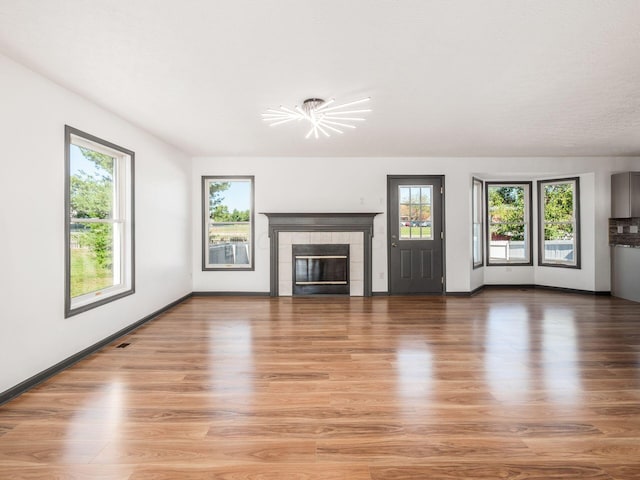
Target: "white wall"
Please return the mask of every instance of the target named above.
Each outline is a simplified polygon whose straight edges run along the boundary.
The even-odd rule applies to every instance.
[[[0,393],[131,324],[158,309],[191,292],[191,269],[190,162],[185,155],[127,122],[0,55],[0,129],[2,152],[0,163],[0,315]],[[135,294],[70,318],[64,317],[64,128],[66,124],[135,151],[136,289]]]
[[[392,174],[445,175],[446,287],[448,292],[468,292],[484,284],[536,284],[593,291],[609,291],[609,256],[607,222],[610,206],[609,176],[611,172],[640,168],[640,159],[635,158],[387,158],[193,158],[192,172],[193,266],[194,291],[232,291],[269,292],[269,243],[266,216],[256,214],[256,268],[254,272],[202,272],[201,267],[201,200],[200,177],[204,175],[255,175],[255,203],[257,212],[360,212],[384,212],[375,219],[375,235],[373,239],[373,292],[387,291],[386,224],[386,176]],[[582,268],[578,270],[534,266],[488,267],[471,270],[471,180],[473,176],[486,180],[532,180],[557,177],[580,176],[582,197]]]

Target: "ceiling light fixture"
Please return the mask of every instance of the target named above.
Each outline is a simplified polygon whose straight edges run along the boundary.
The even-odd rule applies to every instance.
[[[330,132],[342,134],[344,128],[356,128],[354,124],[365,120],[359,114],[370,112],[370,109],[343,110],[346,108],[368,102],[371,98],[366,98],[343,104],[334,105],[335,100],[331,99],[327,101],[317,98],[310,98],[303,101],[302,106],[295,106],[293,110],[281,105],[279,109],[270,109],[262,114],[263,120],[271,126],[279,125],[293,121],[308,120],[312,126],[304,138],[314,137],[318,139],[320,134],[330,138]]]

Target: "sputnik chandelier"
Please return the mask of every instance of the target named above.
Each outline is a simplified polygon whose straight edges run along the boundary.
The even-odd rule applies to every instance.
[[[289,122],[305,120],[312,125],[304,138],[312,137],[319,138],[320,133],[329,138],[331,132],[342,134],[344,128],[356,129],[354,123],[366,120],[359,115],[372,111],[368,109],[343,109],[367,102],[371,99],[367,98],[342,104],[334,104],[334,98],[327,101],[317,98],[310,98],[303,101],[302,106],[296,106],[292,109],[281,105],[278,109],[270,109],[262,114],[263,120],[271,126],[281,125]]]

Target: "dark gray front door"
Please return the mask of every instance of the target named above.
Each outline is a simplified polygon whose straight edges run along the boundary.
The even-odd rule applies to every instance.
[[[388,219],[389,293],[394,295],[429,293],[442,293],[444,288],[443,269],[443,226],[442,217],[443,195],[443,176],[388,176]]]

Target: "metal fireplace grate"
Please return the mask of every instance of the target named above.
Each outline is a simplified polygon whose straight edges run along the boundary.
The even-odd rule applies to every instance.
[[[292,251],[293,259],[293,295],[326,294],[349,294],[349,244],[305,244],[303,245],[293,245]]]

